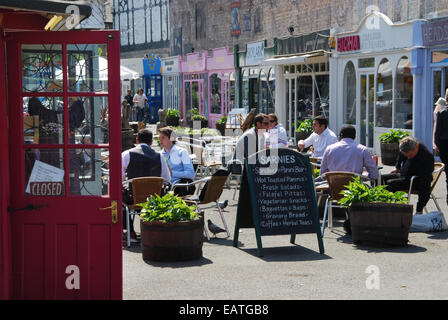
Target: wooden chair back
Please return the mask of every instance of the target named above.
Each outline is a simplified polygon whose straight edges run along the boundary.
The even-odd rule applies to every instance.
[[[199,203],[201,204],[205,204],[218,201],[218,200],[221,195],[223,191],[224,186],[227,180],[228,176],[212,176],[210,180],[209,180],[204,188],[206,188],[203,200]]]
[[[332,172],[326,172],[325,175],[328,182],[330,195],[332,200],[337,201],[344,197],[343,196],[340,191],[346,190],[346,186],[355,178],[356,174],[351,172],[334,171]]]
[[[134,205],[146,202],[148,197],[155,195],[161,195],[164,179],[160,177],[141,177],[132,179],[132,192],[134,201]],[[138,205],[136,208],[140,208]]]

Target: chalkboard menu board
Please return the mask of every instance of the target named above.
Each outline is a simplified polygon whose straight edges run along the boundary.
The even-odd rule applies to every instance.
[[[294,242],[294,234],[317,233],[320,250],[323,254],[323,247],[319,224],[315,191],[309,158],[292,149],[272,149],[258,152],[247,159],[245,164],[238,206],[234,242],[235,247],[238,234],[238,229],[252,227],[256,228],[257,242],[261,250],[261,236],[282,235],[288,234],[292,235],[291,242]]]

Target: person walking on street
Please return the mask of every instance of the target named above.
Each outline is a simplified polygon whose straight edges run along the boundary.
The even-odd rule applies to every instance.
[[[439,155],[441,160],[445,166],[445,172],[448,164],[448,109],[445,108],[444,110],[438,113],[437,117],[437,121],[435,127],[434,138],[435,150]],[[446,189],[447,187],[446,194],[447,194],[446,199],[448,205],[448,174],[446,174]]]
[[[144,93],[142,88],[139,88],[137,94],[134,96],[133,101],[136,105],[137,109],[137,121],[143,121],[145,112],[146,104],[148,101],[148,99]]]

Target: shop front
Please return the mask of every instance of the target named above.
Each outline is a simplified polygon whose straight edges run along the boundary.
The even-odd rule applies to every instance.
[[[144,86],[144,90],[145,94],[148,99],[149,113],[149,122],[154,124],[158,122],[158,110],[163,108],[163,100],[162,71],[162,63],[161,59],[153,55],[149,55],[149,57],[143,60],[143,66],[144,74],[143,78]]]
[[[419,108],[415,103],[415,88],[421,85],[421,69],[416,58],[419,54],[414,42],[421,21],[414,21],[406,23],[395,24],[384,14],[377,12],[373,12],[362,20],[358,28],[353,32],[336,35],[336,48],[333,52],[330,61],[331,82],[330,89],[330,99],[335,106],[330,112],[330,127],[337,133],[343,125],[354,125],[357,130],[357,141],[371,149],[376,154],[380,154],[378,136],[390,129],[404,129],[421,138],[420,134],[423,124],[423,120],[413,116]]]
[[[304,120],[320,115],[330,118],[330,112],[329,85],[330,74],[329,63],[330,51],[328,43],[330,31],[328,29],[310,34],[301,36],[278,39],[278,54],[265,62],[279,67],[277,77],[278,99],[277,97],[276,111],[281,121],[285,126],[289,137],[295,140],[295,132],[299,124]]]
[[[240,99],[239,107],[244,109],[248,112],[254,108],[260,113],[271,113],[275,112],[275,67],[264,64],[265,59],[271,58],[276,52],[275,42],[273,47],[266,47],[268,41],[259,41],[261,42],[248,43],[244,51],[238,51],[238,46],[236,46],[237,62],[237,72],[240,76],[240,81],[238,87]]]
[[[418,133],[429,147],[432,143],[432,129],[434,104],[440,97],[445,98],[448,87],[448,18],[441,18],[428,21],[422,24],[421,28],[422,36],[422,49],[419,49],[419,53],[418,58],[421,65],[423,65],[423,87],[426,90],[419,90],[419,94],[418,98],[422,107],[421,112],[424,123],[426,127],[422,126],[422,130]]]
[[[206,104],[204,92],[207,92],[207,84],[206,61],[207,52],[200,53],[196,52],[194,53],[188,54],[183,58],[179,56],[180,62],[179,60],[180,71],[182,75],[182,116],[185,123],[190,123],[193,115],[193,110],[196,108],[200,115],[208,116]]]
[[[208,89],[206,93],[208,96],[208,113],[209,127],[214,129],[216,124],[220,119],[221,117],[226,116],[233,107],[235,103],[235,80],[234,57],[233,53],[229,51],[228,47],[223,48],[213,49],[211,56],[207,57],[206,67],[208,74]]]
[[[120,54],[119,33],[115,31],[67,31],[75,27],[68,6],[76,6],[82,18],[91,14],[90,6],[80,5],[78,1],[49,1],[37,0],[2,3],[0,11],[0,78],[0,142],[2,149],[0,157],[0,299],[122,299],[122,275],[121,216],[117,211],[121,206],[121,173]],[[100,58],[107,59],[107,64],[101,65]]]
[[[166,110],[170,109],[181,110],[182,92],[182,78],[179,71],[179,55],[174,57],[162,58],[162,62],[163,94],[163,108]]]
[[[204,115],[208,120],[209,127],[214,128],[217,121],[223,116],[227,115],[235,101],[235,89],[234,58],[233,53],[229,52],[228,48],[211,49],[210,56],[207,50],[202,53],[194,53],[188,54],[183,60],[181,57],[179,63],[182,76],[182,101],[182,114],[185,121],[190,122],[193,114],[193,110],[197,109],[200,115]]]

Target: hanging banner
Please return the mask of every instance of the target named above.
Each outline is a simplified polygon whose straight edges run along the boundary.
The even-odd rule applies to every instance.
[[[236,1],[231,4],[232,14],[232,26],[231,35],[234,36],[238,36],[241,34],[240,17],[240,13],[241,3],[240,1]]]

